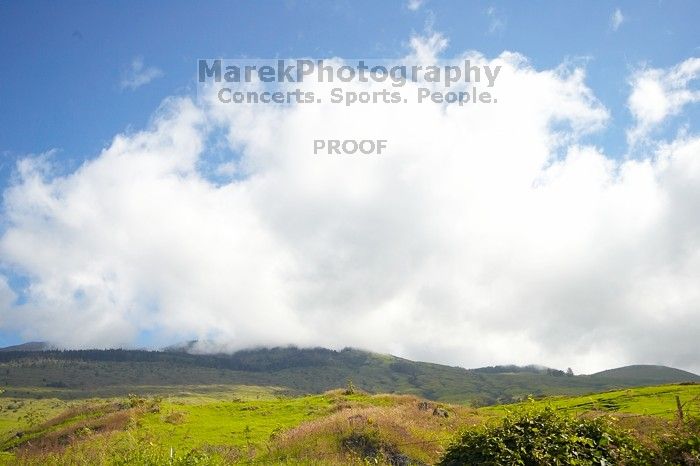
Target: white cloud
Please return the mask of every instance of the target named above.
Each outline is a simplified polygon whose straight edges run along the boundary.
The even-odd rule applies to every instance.
[[[285,106],[196,105],[186,98],[169,100],[146,132],[117,136],[107,149],[72,174],[55,176],[26,159],[18,183],[5,193],[6,230],[0,241],[1,262],[31,279],[25,303],[5,311],[2,325],[26,336],[72,346],[113,346],[133,343],[140,332],[149,331],[166,343],[193,337],[216,340],[234,349],[257,344],[352,345],[414,358],[472,366],[497,363],[542,363],[581,372],[634,362],[665,363],[698,370],[700,230],[700,138],[687,136],[635,160],[619,161],[580,142],[581,135],[603,128],[610,116],[585,83],[582,69],[536,70],[519,54],[505,53],[492,60],[470,52],[471,62],[503,66],[495,89],[500,103],[490,106],[378,105],[347,107],[333,104]],[[224,130],[236,156],[233,181],[219,185],[207,180],[197,168],[212,131]],[[311,152],[313,138],[387,138],[390,151],[381,157],[318,157]],[[412,59],[428,59],[447,44],[443,36],[413,39]],[[307,83],[322,95],[329,84]]]
[[[488,29],[488,33],[493,34],[500,33],[504,31],[507,23],[505,18],[500,14],[497,11],[494,7],[489,7],[486,11],[486,15],[489,20]]]
[[[416,11],[421,8],[425,0],[408,0],[406,5],[408,9],[412,11]]]
[[[163,76],[163,72],[159,68],[151,66],[147,68],[144,64],[142,57],[135,57],[128,70],[124,74],[120,83],[120,87],[123,89],[135,90],[145,85],[158,78]]]
[[[634,73],[631,82],[632,91],[628,100],[628,106],[635,120],[635,126],[629,130],[627,134],[628,142],[633,145],[645,139],[651,131],[662,123],[669,117],[679,114],[685,105],[700,101],[700,90],[692,88],[693,82],[700,77],[700,58],[690,58],[669,69],[645,68]]]
[[[225,162],[217,166],[215,172],[221,176],[232,177],[237,173],[237,168],[235,162],[228,161],[230,162]]]
[[[616,8],[612,14],[610,18],[610,27],[613,31],[617,31],[621,25],[622,25],[625,20],[625,18],[622,12],[619,8]]]
[[[448,39],[441,34],[436,32],[432,32],[425,36],[413,36],[410,41],[410,45],[412,52],[409,59],[424,63],[434,62],[438,57],[440,53],[446,49],[449,44]]]
[[[13,306],[17,296],[16,295],[7,282],[6,277],[0,275],[0,309],[4,310],[9,309]],[[4,321],[5,319],[4,313],[0,313],[0,328],[8,324]]]

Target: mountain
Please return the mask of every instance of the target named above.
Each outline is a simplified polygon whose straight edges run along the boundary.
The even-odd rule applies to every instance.
[[[46,350],[51,349],[51,345],[45,342],[40,342],[28,342],[16,345],[9,346],[0,348],[0,352],[17,351],[42,351]]]
[[[516,365],[498,365],[494,366],[490,366],[471,369],[469,370],[476,373],[487,373],[494,374],[499,373],[503,374],[510,373],[527,373],[544,374],[550,371],[555,371],[556,369],[549,368],[545,366],[535,365],[518,366]]]
[[[174,344],[163,348],[162,351],[166,352],[187,353],[193,353],[199,340],[192,340],[182,343]]]
[[[10,349],[0,352],[0,384],[6,391],[7,396],[27,396],[38,391],[44,396],[75,398],[133,393],[170,393],[177,391],[226,390],[223,386],[244,385],[276,387],[289,394],[317,393],[346,385],[351,381],[355,386],[370,392],[388,392],[412,394],[435,400],[483,405],[515,401],[527,396],[572,395],[635,386],[699,380],[696,375],[670,368],[666,372],[655,369],[653,381],[639,377],[639,371],[614,370],[607,374],[568,376],[562,371],[534,366],[520,370],[515,366],[502,366],[469,370],[463,368],[416,361],[349,348],[339,351],[320,348],[301,349],[293,347],[254,349],[227,354],[191,354],[186,351],[194,346],[189,343],[166,351],[124,350],[49,350],[37,351]]]
[[[617,379],[636,380],[645,383],[666,383],[676,381],[687,381],[700,382],[700,376],[687,371],[660,365],[632,365],[603,371],[594,374],[590,377]]]

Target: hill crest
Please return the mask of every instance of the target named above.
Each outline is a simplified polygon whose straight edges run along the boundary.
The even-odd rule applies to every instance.
[[[593,375],[565,375],[562,371],[534,366],[519,369],[515,366],[501,366],[472,370],[456,367],[416,361],[349,348],[339,350],[287,347],[242,350],[228,354],[192,354],[177,347],[169,351],[123,350],[26,350],[37,346],[16,345],[0,352],[0,385],[18,396],[29,387],[37,387],[58,397],[83,397],[105,393],[138,393],[163,387],[187,386],[246,385],[277,387],[291,394],[319,393],[351,383],[367,392],[412,394],[430,399],[451,402],[470,403],[476,406],[517,401],[532,396],[585,394],[605,390],[666,383],[700,381],[700,377],[685,371],[657,366],[644,366],[647,372],[620,368]]]
[[[598,372],[591,375],[591,377],[610,378],[633,378],[641,380],[655,381],[659,381],[663,382],[669,379],[678,379],[678,381],[700,381],[700,376],[691,372],[667,366],[659,365],[650,365],[638,364],[636,365],[631,365],[614,368]]]

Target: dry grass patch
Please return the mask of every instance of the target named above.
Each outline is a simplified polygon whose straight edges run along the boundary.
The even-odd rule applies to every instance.
[[[431,463],[437,460],[444,451],[446,446],[462,428],[480,423],[482,419],[474,409],[459,406],[445,405],[424,401],[412,396],[381,395],[382,399],[373,401],[387,406],[357,406],[341,399],[331,415],[304,423],[295,428],[279,433],[272,439],[269,456],[270,461],[348,463],[362,463],[367,460],[387,464],[412,464]]]
[[[74,443],[88,438],[96,434],[105,433],[119,430],[123,430],[128,426],[129,422],[135,414],[136,409],[130,409],[116,412],[94,419],[85,419],[29,440],[18,445],[17,450],[18,457],[27,455],[31,456],[59,452]]]
[[[25,458],[49,454],[60,453],[70,446],[92,438],[98,435],[112,432],[125,430],[132,422],[145,412],[157,412],[159,408],[158,402],[139,398],[131,397],[127,402],[88,403],[70,407],[58,415],[29,430],[16,432],[11,438],[5,441],[3,449],[7,451],[13,451],[18,457]]]
[[[186,413],[182,411],[173,411],[165,416],[164,421],[167,423],[177,425],[184,423],[186,419]]]

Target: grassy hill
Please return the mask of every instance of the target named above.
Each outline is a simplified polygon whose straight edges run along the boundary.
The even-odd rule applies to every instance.
[[[611,369],[592,374],[593,377],[607,378],[612,379],[621,379],[636,380],[645,383],[662,383],[674,380],[700,381],[700,377],[692,373],[678,369],[664,366],[654,365],[631,365],[619,368]]]
[[[437,401],[467,403],[477,406],[517,401],[529,396],[573,395],[634,386],[700,380],[696,375],[669,368],[628,370],[624,368],[590,376],[566,376],[563,372],[534,366],[517,369],[513,366],[501,366],[473,370],[415,361],[353,349],[338,351],[323,349],[274,348],[242,351],[233,354],[197,355],[181,351],[142,351],[138,350],[0,351],[0,385],[9,395],[17,397],[53,397],[63,399],[121,395],[132,393],[150,394],[167,393],[181,389],[194,390],[204,393],[229,385],[246,385],[276,387],[277,392],[293,395],[319,393],[344,385],[350,380],[359,388],[371,393],[397,393],[414,395]]]
[[[409,395],[369,394],[350,389],[342,389],[298,397],[286,397],[267,387],[238,387],[205,396],[189,393],[175,393],[159,398],[123,397],[72,401],[0,397],[0,464],[197,464],[368,464],[434,464],[463,431],[479,430],[484,426],[494,425],[513,412],[529,413],[547,408],[580,419],[603,417],[618,429],[630,429],[643,444],[658,449],[654,443],[680,432],[676,417],[676,395],[683,402],[688,429],[684,427],[682,441],[686,446],[700,438],[690,421],[700,413],[700,385],[688,384],[629,389],[576,397],[557,397],[517,404],[475,409],[459,405],[433,402]]]

